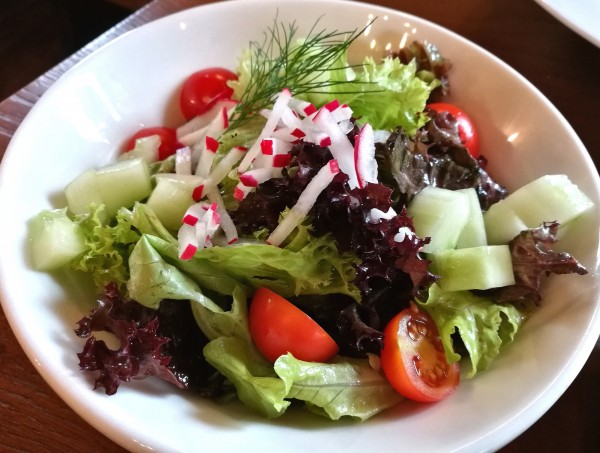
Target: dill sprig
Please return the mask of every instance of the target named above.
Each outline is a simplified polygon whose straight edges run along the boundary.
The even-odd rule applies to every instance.
[[[284,88],[289,88],[295,96],[322,92],[329,87],[353,83],[346,80],[332,80],[327,76],[327,72],[354,67],[351,65],[339,66],[339,63],[352,43],[358,38],[371,23],[364,28],[347,31],[333,31],[317,30],[318,19],[306,35],[301,39],[297,36],[298,28],[295,22],[286,25],[275,18],[273,25],[267,28],[262,42],[252,41],[249,45],[250,78],[236,108],[230,129],[237,128],[255,113],[271,105],[275,96]],[[337,91],[341,93],[357,92],[355,88],[349,91]]]

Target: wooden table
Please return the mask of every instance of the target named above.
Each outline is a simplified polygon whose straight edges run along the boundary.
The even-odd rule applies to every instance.
[[[417,0],[378,0],[372,2],[395,8],[427,18],[460,34],[480,45],[507,62],[539,88],[561,111],[582,139],[597,165],[600,161],[600,50],[554,19],[532,0]],[[4,312],[0,312],[0,451],[36,451],[53,452],[76,451],[123,451],[118,446],[91,427],[62,402],[50,389],[27,359],[9,328]],[[531,428],[504,448],[505,452],[552,451],[591,451],[600,444],[597,410],[600,399],[600,345],[597,345],[584,368],[573,384],[553,407]],[[14,132],[29,110],[52,83],[76,62],[102,45],[126,31],[173,12],[210,2],[201,0],[155,0],[150,3],[33,82],[22,80],[25,87],[0,104],[0,159]]]

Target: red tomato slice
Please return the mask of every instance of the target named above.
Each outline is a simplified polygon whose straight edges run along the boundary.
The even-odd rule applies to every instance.
[[[384,330],[384,345],[381,352],[381,365],[390,384],[401,394],[407,398],[421,402],[431,402],[438,401],[447,397],[455,390],[459,383],[460,375],[458,363],[448,364],[440,337],[436,325],[428,314],[413,304],[408,308],[402,311],[390,321]]]
[[[261,288],[256,291],[249,309],[249,322],[251,337],[259,350],[269,361],[274,362],[279,357],[289,352],[296,358],[300,360],[314,362],[324,362],[330,359],[338,352],[339,348],[335,342],[313,319],[287,300],[266,288]]]
[[[136,140],[140,138],[148,137],[154,135],[158,135],[161,140],[161,144],[159,148],[159,160],[162,160],[173,154],[175,154],[176,150],[184,146],[178,142],[175,128],[163,127],[151,127],[138,130],[126,143],[125,148],[125,152],[134,149]]]
[[[458,131],[460,139],[471,155],[475,158],[479,157],[480,151],[479,136],[474,124],[467,114],[461,109],[453,104],[445,103],[433,103],[427,105],[427,107],[437,112],[448,112],[456,118],[458,125]]]
[[[237,75],[231,71],[224,68],[214,67],[204,69],[194,73],[188,77],[184,84],[180,93],[180,105],[182,113],[187,120],[207,112],[219,99],[229,99],[234,92],[226,83],[231,80],[237,80]]]

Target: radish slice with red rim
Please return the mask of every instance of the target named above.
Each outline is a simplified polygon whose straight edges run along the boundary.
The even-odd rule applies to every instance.
[[[378,171],[377,162],[375,158],[375,147],[373,129],[369,123],[365,123],[355,138],[354,152],[355,168],[359,188],[363,187],[368,183],[377,183],[377,179]]]
[[[192,171],[191,150],[188,146],[182,148],[176,149],[175,160],[175,173],[180,174],[191,175]]]
[[[319,195],[331,182],[335,176],[340,170],[337,161],[333,159],[323,166],[308,184],[303,191],[295,204],[284,218],[268,237],[267,242],[272,245],[279,246],[288,236],[304,219],[316,201]]]
[[[273,106],[272,112],[269,116],[265,125],[258,138],[244,157],[238,167],[238,172],[242,173],[246,171],[260,152],[260,145],[262,140],[272,135],[292,96],[290,90],[285,87],[279,94]]]
[[[322,107],[317,113],[312,120],[317,127],[328,135],[331,141],[329,148],[334,158],[338,162],[340,170],[347,175],[349,179],[348,183],[351,189],[355,188],[359,186],[354,159],[354,149],[350,141],[340,128],[330,111]]]

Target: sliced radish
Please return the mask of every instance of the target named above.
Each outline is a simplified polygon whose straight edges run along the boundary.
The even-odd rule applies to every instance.
[[[368,183],[377,183],[377,179],[378,171],[377,162],[375,158],[375,147],[373,129],[369,123],[365,123],[357,135],[355,139],[354,153],[355,169],[359,187],[362,188]]]
[[[354,127],[354,123],[350,120],[342,120],[342,121],[338,123],[338,125],[341,131],[346,135],[350,133],[353,129]]]
[[[175,161],[175,173],[180,174],[191,175],[192,171],[191,150],[188,146],[181,148],[176,150]]]
[[[273,174],[273,169],[269,167],[265,167],[261,168],[256,168],[248,171],[239,175],[240,183],[247,187],[256,187],[260,184],[272,178]]]
[[[283,111],[280,122],[282,123],[282,127],[293,129],[300,128],[301,124],[301,120],[297,112],[291,109],[288,105]]]
[[[226,237],[228,244],[232,244],[238,240],[238,235],[237,230],[233,221],[227,211],[224,207],[224,203],[222,198],[216,189],[207,193],[207,197],[212,203],[216,203],[217,207],[217,211],[220,216],[222,229]]]
[[[348,138],[339,127],[332,114],[325,108],[321,108],[313,118],[312,121],[319,129],[328,135],[331,141],[329,148],[333,156],[338,162],[341,171],[350,177],[348,183],[351,189],[355,188],[359,186],[354,159],[354,150],[352,144]]]
[[[186,224],[182,224],[178,232],[179,258],[183,260],[188,260],[192,258],[195,254],[198,248],[198,241],[196,233],[196,227]]]
[[[233,168],[235,164],[241,160],[247,151],[247,148],[243,147],[234,147],[217,163],[205,181],[203,190],[207,192],[212,189],[208,188],[216,187],[229,173]]]
[[[374,130],[374,139],[375,143],[384,143],[387,141],[391,134],[391,132],[386,130]]]
[[[287,237],[304,219],[316,201],[319,195],[331,182],[335,176],[340,170],[337,161],[333,159],[323,166],[305,188],[298,199],[296,203],[271,234],[267,240],[268,244],[279,246]]]
[[[187,209],[182,220],[183,223],[191,226],[195,226],[198,221],[205,215],[206,207],[201,203],[195,203]]]
[[[289,103],[291,109],[303,117],[307,117],[313,114],[317,111],[316,107],[311,103],[307,101],[301,100],[296,98],[292,98]]]
[[[238,172],[242,173],[246,171],[260,152],[260,147],[262,140],[272,135],[292,96],[290,90],[285,87],[279,94],[274,104],[273,109],[267,120],[267,121],[257,140],[252,146],[242,160],[238,167]]]
[[[190,147],[195,145],[202,140],[203,137],[205,136],[208,129],[208,125],[207,125],[184,136],[178,139],[180,143]]]
[[[179,255],[180,259],[191,259],[198,250],[207,247],[212,247],[212,239],[221,224],[221,215],[218,211],[219,209],[216,202],[209,204],[201,202],[195,204],[189,208],[183,218],[183,223],[178,232]]]
[[[223,99],[216,102],[214,106],[205,113],[193,118],[178,128],[177,129],[176,134],[178,139],[182,144],[186,136],[193,133],[196,133],[200,130],[208,126],[218,114],[222,113],[224,107],[230,115],[233,110],[234,110],[238,103],[239,102],[229,99]]]
[[[297,142],[306,136],[306,133],[300,128],[296,128],[284,127],[278,129],[274,131],[271,137],[277,139],[281,140],[285,142],[293,144]]]
[[[339,108],[340,107],[339,100],[335,99],[324,105],[324,109],[325,108],[331,112],[333,112]]]
[[[347,104],[339,105],[339,103],[338,102],[338,107],[334,110],[331,111],[333,116],[335,120],[339,123],[343,121],[349,121],[352,117],[352,110]]]
[[[246,186],[240,183],[236,185],[233,195],[236,200],[240,202],[252,191],[252,187]]]
[[[219,146],[219,142],[216,139],[209,135],[204,136],[204,147],[200,156],[198,164],[196,168],[195,174],[201,177],[206,178],[210,171],[217,151]]]

